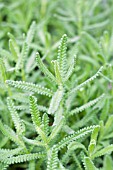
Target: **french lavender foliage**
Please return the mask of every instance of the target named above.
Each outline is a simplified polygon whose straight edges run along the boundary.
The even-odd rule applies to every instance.
[[[113,118],[112,114],[104,125],[103,119],[98,123],[96,123],[96,110],[100,102],[102,102],[106,95],[104,93],[97,97],[82,104],[82,105],[75,107],[77,93],[86,89],[91,83],[95,83],[95,80],[102,76],[103,72],[106,68],[105,66],[101,66],[94,75],[93,75],[83,82],[79,84],[74,84],[75,79],[76,61],[78,56],[77,52],[71,58],[70,64],[68,64],[67,45],[67,36],[65,33],[61,39],[56,59],[51,61],[51,71],[49,68],[43,61],[38,52],[35,55],[36,61],[34,61],[38,67],[38,71],[41,71],[48,81],[45,83],[34,83],[26,81],[8,80],[7,72],[9,72],[6,68],[3,59],[0,60],[2,71],[3,81],[5,89],[9,95],[7,98],[7,106],[8,110],[7,112],[10,122],[7,126],[2,119],[0,122],[0,129],[3,135],[0,144],[1,147],[0,152],[0,166],[1,170],[5,170],[13,164],[23,163],[26,162],[26,167],[28,161],[28,170],[34,170],[40,168],[50,170],[64,170],[76,168],[82,170],[94,170],[98,169],[94,164],[98,157],[105,155],[105,163],[104,167],[106,167],[107,161],[110,162],[109,166],[112,166],[111,157],[105,154],[113,152],[113,145],[104,141],[112,137],[113,135],[108,133],[111,129]],[[21,53],[14,37],[10,34],[11,40],[10,38],[9,44],[10,50],[16,62],[16,65],[10,71],[15,70],[15,72],[22,75],[23,80],[25,77],[24,67],[26,58],[29,50],[29,43],[32,39],[32,38],[35,21],[31,26],[26,39],[23,45]],[[41,102],[46,105],[39,105],[41,99],[42,101],[45,97],[46,102]],[[80,113],[84,113],[84,117],[80,120],[79,115],[83,115]],[[106,113],[102,113],[102,117],[106,116]],[[13,87],[17,89],[17,91],[13,91]],[[106,104],[106,110],[108,106],[108,101]],[[31,37],[29,37],[30,32],[32,32]],[[30,116],[26,119],[26,114]],[[92,125],[88,125],[91,120]],[[88,139],[90,135],[90,142]],[[8,145],[9,142],[12,145]],[[71,164],[70,160],[73,160]]]

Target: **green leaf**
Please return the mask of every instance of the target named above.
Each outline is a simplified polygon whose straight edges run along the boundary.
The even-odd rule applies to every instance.
[[[20,153],[20,150],[21,152],[23,148],[18,148],[14,149],[9,149],[11,150],[7,149],[0,149],[0,161],[6,158],[8,158],[12,156],[16,155]]]
[[[108,115],[110,104],[110,103],[109,99],[106,99],[105,102],[104,106],[102,110],[102,112],[100,116],[100,119],[104,121],[104,119],[105,121]]]
[[[85,170],[97,170],[93,163],[89,157],[85,157],[84,160],[84,162]]]
[[[37,140],[34,139],[34,140],[26,138],[27,137],[23,137],[24,142],[28,144],[34,146],[32,145],[44,147],[45,145],[41,140],[41,142]]]
[[[111,128],[113,124],[113,115],[110,115],[105,125],[104,133],[107,134],[108,134],[111,129]]]
[[[27,42],[24,42],[23,44],[22,51],[20,55],[16,64],[16,70],[18,70],[22,68],[23,68],[24,64],[25,61],[27,57],[28,51],[29,50]]]
[[[34,20],[30,26],[29,31],[28,29],[26,41],[28,44],[29,46],[32,41],[35,33],[36,23]]]
[[[100,67],[100,68],[95,75],[94,75],[90,78],[85,81],[73,89],[71,90],[70,95],[75,92],[81,89],[81,88],[89,83],[99,76],[103,69],[103,66]]]
[[[62,85],[62,80],[59,67],[58,62],[59,61],[53,60],[52,62],[54,65],[54,67],[56,79],[57,84],[60,86]]]
[[[60,86],[56,92],[54,94],[51,100],[49,109],[48,110],[49,115],[50,114],[54,114],[57,110],[63,97],[64,91],[62,86]]]
[[[6,83],[11,86],[17,88],[24,90],[30,91],[36,93],[43,95],[45,95],[49,97],[51,97],[53,93],[51,90],[40,85],[35,84],[27,82],[21,81],[6,80]]]
[[[34,124],[35,128],[36,128],[36,127],[41,125],[41,119],[39,111],[37,105],[37,101],[35,97],[34,96],[30,96],[29,98],[30,104],[30,111],[32,118],[32,120]]]
[[[39,113],[36,102],[36,98],[34,96],[30,96],[30,111],[33,123],[36,130],[41,137],[44,142],[47,143],[47,140],[46,135],[42,129],[41,125],[42,123],[41,124],[41,119]]]
[[[67,43],[67,36],[68,35],[64,34],[61,39],[60,45],[58,49],[58,54],[57,59],[60,71],[60,72],[62,79],[63,80],[64,80],[66,75],[67,69],[67,61],[66,57]]]
[[[21,141],[20,140],[16,134],[11,128],[6,125],[2,125],[4,124],[0,121],[0,129],[3,134],[11,140],[19,145],[23,147],[23,142]]]
[[[71,151],[73,151],[77,149],[83,149],[87,154],[87,151],[84,145],[78,142],[75,141],[71,142],[68,146],[69,153]]]
[[[101,157],[100,156],[113,152],[113,145],[112,144],[108,146],[107,146],[104,148],[98,151],[91,156],[92,160],[93,159],[97,157]]]
[[[69,68],[65,76],[64,81],[65,82],[69,79],[73,72],[75,67],[76,61],[76,55],[75,55],[72,61],[72,63],[71,63]]]
[[[89,153],[92,154],[95,148],[97,140],[99,130],[99,126],[97,127],[95,127],[93,131],[92,131],[90,143],[88,149]]]
[[[7,78],[6,70],[4,62],[2,58],[0,58],[0,71],[2,74],[2,78],[4,83],[5,82]]]
[[[10,39],[9,42],[9,48],[12,54],[15,61],[17,61],[17,59],[18,59],[20,55],[18,46],[17,45],[13,39]]]
[[[113,166],[113,164],[111,156],[107,155],[105,155],[103,163],[104,165],[104,169],[102,170],[112,170]]]
[[[23,126],[23,125],[21,120],[14,106],[14,105],[13,101],[9,98],[7,98],[7,102],[8,108],[11,114],[11,116],[13,120],[15,127],[17,131],[17,133],[21,134],[22,132],[23,134],[23,129],[24,131]]]
[[[102,95],[95,99],[90,101],[87,103],[75,109],[70,112],[69,116],[76,114],[83,111],[84,110],[92,106],[99,101],[106,95],[104,94],[102,94]]]
[[[65,146],[69,144],[73,141],[77,140],[83,137],[89,133],[91,133],[95,127],[96,126],[90,126],[92,127],[88,127],[81,129],[77,132],[75,132],[75,133],[64,138],[57,144],[57,146],[59,150]]]
[[[49,118],[47,114],[45,113],[44,112],[42,119],[43,131],[45,132],[46,136],[48,136],[50,132],[49,122]]]
[[[33,160],[40,158],[43,158],[45,156],[44,153],[38,152],[40,153],[34,153],[22,155],[20,155],[13,157],[15,156],[5,159],[4,158],[1,162],[8,164],[20,163],[28,161]]]
[[[57,168],[58,164],[58,151],[56,147],[55,146],[54,144],[54,148],[53,146],[52,150],[50,150],[50,152],[48,154],[47,169],[48,170],[58,170],[58,166]]]
[[[54,76],[48,69],[44,64],[41,59],[39,53],[37,51],[36,55],[36,58],[37,64],[40,69],[45,75],[45,76],[49,77],[52,81],[56,81]]]

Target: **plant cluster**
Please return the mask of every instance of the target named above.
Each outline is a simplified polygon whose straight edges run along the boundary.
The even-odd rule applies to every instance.
[[[39,0],[29,0],[28,2],[21,0],[18,2],[12,0],[8,1],[0,1],[1,14],[0,19],[0,36],[2,41],[0,43],[0,134],[0,170],[17,170],[15,169],[39,170],[112,170],[113,164],[113,157],[112,153],[113,149],[113,108],[112,104],[113,94],[113,90],[112,86],[113,80],[113,63],[112,58],[113,50],[112,46],[113,38],[113,31],[111,22],[113,9],[113,2],[110,0],[106,1],[102,0],[76,0],[65,1]],[[58,40],[62,36],[61,41]]]

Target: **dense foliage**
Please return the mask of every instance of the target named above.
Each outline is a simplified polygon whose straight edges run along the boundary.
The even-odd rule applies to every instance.
[[[22,0],[17,1],[11,0],[0,0],[0,82],[0,170],[21,170],[19,169],[36,170],[112,170],[113,164],[113,107],[112,103],[113,97],[113,44],[113,27],[112,23],[113,15],[113,0],[55,0],[30,0],[26,1]]]

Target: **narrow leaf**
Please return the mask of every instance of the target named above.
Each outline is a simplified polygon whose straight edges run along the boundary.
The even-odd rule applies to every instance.
[[[43,86],[39,85],[27,82],[21,81],[6,80],[6,83],[11,86],[17,88],[24,90],[30,91],[36,93],[43,95],[45,95],[51,97],[53,93],[50,89],[42,87]]]

